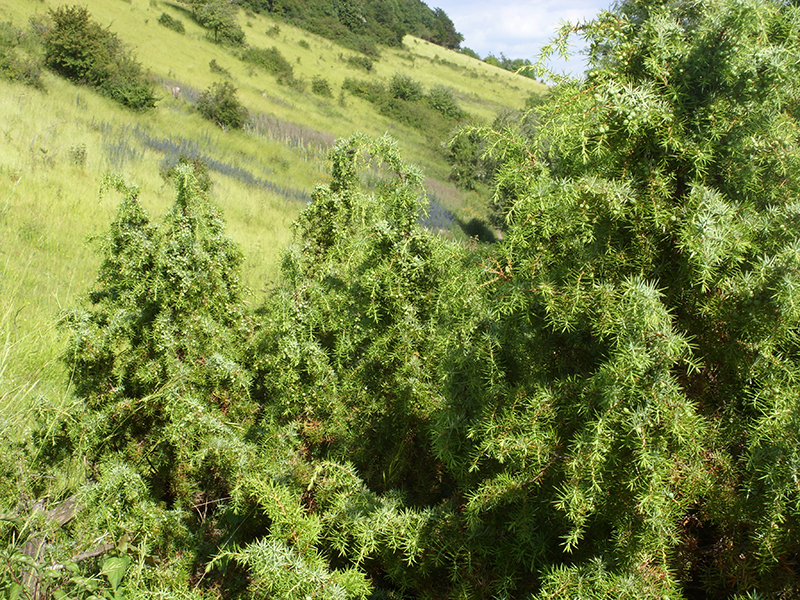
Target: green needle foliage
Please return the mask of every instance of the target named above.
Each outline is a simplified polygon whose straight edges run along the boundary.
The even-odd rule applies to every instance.
[[[401,162],[396,144],[387,137],[372,141],[361,135],[338,143],[332,152],[332,184],[316,189],[313,202],[302,214],[297,224],[297,243],[288,251],[283,266],[288,289],[277,299],[281,310],[272,327],[264,338],[261,356],[265,394],[286,413],[300,420],[305,433],[323,455],[356,462],[363,477],[378,491],[401,485],[423,498],[435,493],[440,482],[427,480],[426,471],[437,466],[426,447],[426,424],[435,402],[435,371],[423,358],[436,352],[441,296],[458,274],[462,250],[431,236],[416,223],[425,208],[420,171]],[[362,189],[361,169],[377,178],[372,194]]]
[[[283,279],[256,311],[247,311],[238,279],[241,257],[187,164],[175,168],[176,204],[160,225],[152,224],[138,201],[138,190],[113,177],[105,183],[125,196],[105,241],[102,268],[84,306],[64,316],[71,338],[67,359],[77,399],[49,424],[44,409],[28,441],[0,446],[0,455],[19,463],[28,443],[42,465],[82,457],[92,476],[74,487],[84,511],[36,566],[42,573],[69,548],[106,535],[118,540],[117,555],[79,570],[116,591],[194,597],[473,599],[793,598],[800,594],[800,395],[800,203],[800,68],[800,9],[792,3],[762,0],[652,2],[627,0],[589,23],[562,32],[584,35],[590,49],[589,70],[583,80],[563,80],[523,123],[463,133],[490,156],[504,241],[491,246],[464,245],[439,237],[417,224],[427,208],[420,170],[403,162],[394,140],[356,135],[333,147],[331,177],[300,216],[283,264]],[[17,577],[23,531],[18,510],[0,523],[9,551],[0,555],[2,581]]]
[[[627,2],[578,29],[590,44],[590,68],[584,81],[565,81],[554,90],[554,97],[536,110],[541,123],[532,144],[508,132],[493,134],[494,155],[502,159],[498,189],[517,198],[506,211],[507,235],[496,266],[497,310],[508,332],[508,367],[515,383],[538,400],[537,410],[555,412],[550,455],[562,473],[554,487],[553,504],[568,522],[563,548],[579,558],[586,547],[606,562],[600,571],[581,560],[548,576],[566,582],[583,573],[598,591],[620,574],[651,579],[651,585],[671,594],[684,590],[718,597],[749,590],[795,595],[798,579],[784,568],[797,558],[798,486],[790,464],[798,465],[796,358],[797,352],[798,166],[798,7],[780,2]]]
[[[86,426],[92,438],[92,453],[123,452],[168,500],[191,500],[193,469],[215,470],[203,457],[214,463],[214,452],[234,451],[220,438],[230,437],[230,423],[245,423],[254,406],[248,399],[249,376],[241,361],[241,347],[248,330],[244,315],[238,270],[243,256],[225,235],[221,217],[202,195],[189,164],[176,167],[177,201],[160,226],[152,225],[138,198],[138,189],[113,176],[104,184],[125,194],[117,218],[104,241],[105,258],[85,309],[71,311],[65,318],[73,336],[66,356],[77,394],[93,413]]]

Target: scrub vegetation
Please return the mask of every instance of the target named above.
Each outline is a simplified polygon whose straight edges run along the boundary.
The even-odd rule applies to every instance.
[[[151,30],[193,46],[194,80],[142,59],[166,93],[148,111],[134,110],[43,69],[39,83],[9,76],[0,103],[6,144],[0,152],[2,269],[0,342],[0,593],[12,598],[491,599],[789,599],[800,595],[799,375],[800,157],[800,6],[771,0],[680,1],[624,0],[589,23],[563,27],[551,50],[581,35],[591,52],[583,79],[562,79],[543,97],[537,83],[517,76],[518,103],[502,105],[497,71],[479,72],[484,114],[463,84],[482,63],[460,54],[426,54],[431,47],[410,38],[353,78],[344,49],[323,77],[332,95],[279,84],[276,74],[248,74],[241,47],[217,43],[193,20],[182,34],[156,23]],[[219,94],[248,110],[245,126],[219,129],[198,113]],[[281,54],[317,52],[324,41],[282,24],[267,35]],[[431,123],[452,122],[449,144],[397,115],[426,112]],[[27,61],[43,56],[17,33],[7,50]],[[471,215],[494,220],[484,239],[463,235],[480,225]],[[296,55],[294,78],[310,77],[308,54]],[[361,114],[373,130],[338,135]],[[156,16],[177,8],[154,0],[148,9]],[[438,197],[451,193],[452,211],[444,213]],[[460,193],[443,181],[449,176],[472,192]],[[333,121],[324,129],[310,107]],[[396,135],[374,133],[390,123]]]

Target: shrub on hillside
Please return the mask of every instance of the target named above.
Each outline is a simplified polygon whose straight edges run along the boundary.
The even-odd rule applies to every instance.
[[[229,82],[213,83],[201,96],[197,105],[199,112],[206,118],[216,123],[224,129],[240,129],[245,125],[249,116],[248,110],[241,104],[236,95],[236,88]]]
[[[232,74],[226,69],[217,63],[215,59],[212,59],[209,63],[209,68],[211,72],[225,77],[230,78]]]
[[[45,33],[45,62],[53,71],[74,82],[94,87],[103,94],[130,108],[144,110],[155,106],[156,98],[152,83],[148,80],[139,64],[115,34],[92,20],[87,8],[78,6],[63,6],[49,12],[53,24]]]
[[[348,56],[346,60],[347,65],[352,68],[361,69],[367,72],[371,72],[373,68],[373,60],[367,56],[361,55],[357,55],[353,56]]]
[[[400,123],[424,131],[433,138],[442,139],[452,127],[452,118],[463,118],[466,114],[458,108],[450,91],[445,88],[434,88],[430,97],[426,96],[420,83],[403,74],[395,74],[386,88],[383,83],[347,78],[343,81],[342,89],[347,91],[370,102],[376,106],[379,113]]]
[[[178,33],[183,34],[185,33],[185,28],[181,20],[175,19],[166,13],[162,13],[158,20],[160,24]]]
[[[172,176],[177,192],[174,206],[159,223],[151,222],[139,200],[137,187],[128,185],[119,177],[107,177],[103,185],[125,194],[116,218],[103,240],[103,261],[95,283],[83,305],[65,313],[62,322],[71,335],[65,360],[76,377],[75,393],[85,409],[66,427],[76,434],[63,442],[75,444],[74,451],[94,463],[93,480],[111,468],[129,473],[116,486],[137,499],[135,505],[116,506],[114,523],[104,527],[118,527],[136,537],[136,520],[127,528],[117,523],[137,514],[142,502],[161,503],[162,509],[152,511],[158,521],[147,524],[154,533],[167,525],[162,505],[169,504],[173,518],[183,515],[185,525],[192,522],[179,510],[196,504],[198,496],[219,498],[229,495],[228,471],[242,456],[242,445],[232,424],[246,424],[255,409],[248,396],[249,375],[241,363],[243,338],[246,333],[239,270],[243,256],[238,248],[225,234],[224,220],[199,187],[190,165],[177,166]],[[97,484],[84,485],[86,508],[75,522],[78,533],[104,512],[107,499],[92,497]],[[183,539],[182,551],[188,551],[192,543]],[[110,530],[115,540],[122,533]],[[127,489],[134,482],[136,491]]]
[[[236,16],[237,8],[235,4],[222,0],[178,0],[191,6],[192,15],[196,22],[209,31],[209,36],[214,42],[228,45],[239,46],[245,44],[245,34],[238,24]]]
[[[248,47],[241,52],[241,59],[246,62],[250,63],[276,76],[279,80],[290,79],[294,78],[293,68],[291,64],[275,46],[268,48]]]
[[[40,89],[44,87],[40,77],[43,65],[40,48],[35,36],[17,28],[10,22],[0,24],[0,78],[7,80],[20,82]]]
[[[165,159],[166,164],[160,169],[160,175],[165,182],[172,182],[174,185],[181,172],[181,168],[186,168],[186,166],[192,169],[196,187],[200,192],[205,193],[209,192],[213,185],[208,166],[201,158],[181,154],[175,162],[174,157]]]
[[[383,101],[388,97],[385,86],[378,82],[373,82],[349,78],[345,78],[341,88],[356,96],[373,103],[378,103]]]
[[[410,77],[406,75],[397,73],[392,78],[389,87],[389,92],[391,96],[397,99],[409,101],[416,101],[422,99],[424,95],[421,84]]]
[[[326,97],[332,97],[333,95],[330,85],[327,79],[319,75],[315,75],[312,80],[312,92],[319,95]]]
[[[465,116],[465,112],[458,106],[453,93],[450,89],[440,85],[437,85],[428,92],[426,99],[429,106],[446,118],[455,120],[459,120]]]

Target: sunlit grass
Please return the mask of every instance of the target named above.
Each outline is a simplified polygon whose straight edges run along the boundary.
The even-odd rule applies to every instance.
[[[281,250],[288,244],[291,224],[304,202],[237,179],[244,173],[305,194],[322,175],[311,162],[299,160],[286,145],[241,133],[231,134],[210,128],[199,116],[175,111],[141,115],[129,113],[86,90],[47,76],[47,94],[16,85],[0,84],[0,137],[0,236],[2,265],[0,295],[5,312],[3,405],[40,388],[52,393],[65,383],[57,360],[62,343],[53,325],[61,308],[74,305],[89,288],[99,265],[98,244],[88,241],[104,232],[114,217],[118,200],[113,194],[99,199],[100,181],[105,173],[117,172],[140,187],[142,202],[156,220],[174,201],[174,190],[159,174],[165,160],[178,158],[158,148],[156,142],[183,140],[219,167],[212,174],[211,198],[225,213],[229,233],[247,255],[242,278],[254,293],[253,302],[260,301],[259,292],[276,278]]]
[[[542,85],[409,36],[401,49],[384,49],[369,73],[348,66],[346,60],[355,53],[320,37],[262,15],[238,14],[249,44],[265,48],[276,46],[292,65],[296,78],[306,83],[304,90],[278,84],[274,77],[240,60],[236,51],[213,44],[182,6],[161,0],[83,0],[94,20],[116,32],[158,84],[160,99],[155,110],[142,114],[126,110],[85,87],[72,85],[46,72],[43,76],[46,92],[0,81],[0,408],[5,412],[25,409],[35,397],[66,398],[68,379],[59,360],[64,343],[55,325],[60,309],[76,305],[90,287],[100,262],[97,239],[113,220],[119,199],[114,193],[98,198],[99,185],[106,172],[118,173],[141,189],[140,199],[154,221],[159,219],[174,200],[174,189],[160,174],[183,153],[208,163],[214,184],[209,196],[225,215],[228,233],[246,254],[242,274],[253,304],[263,301],[263,293],[278,277],[280,257],[291,238],[291,225],[316,184],[327,180],[326,150],[336,138],[363,132],[376,136],[388,132],[397,138],[405,157],[425,169],[431,199],[464,221],[484,215],[487,199],[458,190],[446,182],[448,167],[440,144],[420,131],[402,127],[378,113],[375,105],[340,91],[346,77],[388,82],[397,73],[407,74],[427,88],[442,84],[452,89],[460,105],[478,121],[489,122],[499,110],[521,107],[529,93],[544,90]],[[244,131],[225,132],[201,118],[193,108],[198,95],[212,83],[227,76],[210,68],[210,61],[227,71],[253,121]],[[29,18],[63,4],[62,0],[29,1],[0,0],[0,19],[24,27]],[[182,21],[187,31],[183,36],[157,23],[162,11]],[[315,75],[327,79],[334,97],[313,95],[309,83]],[[176,99],[170,91],[175,85],[182,88]]]

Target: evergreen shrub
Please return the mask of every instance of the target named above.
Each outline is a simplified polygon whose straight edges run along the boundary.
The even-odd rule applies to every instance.
[[[135,596],[421,599],[795,598],[800,590],[800,491],[796,482],[800,456],[800,131],[799,6],[770,0],[658,3],[628,0],[561,35],[583,34],[590,51],[586,78],[564,80],[534,109],[536,128],[506,115],[491,128],[465,130],[470,145],[483,135],[505,224],[504,240],[490,246],[460,244],[420,227],[427,205],[420,170],[403,162],[396,141],[359,135],[335,143],[330,176],[298,218],[294,240],[284,255],[281,280],[256,310],[247,310],[238,277],[242,258],[187,164],[175,170],[176,204],[159,224],[150,222],[134,187],[115,177],[105,182],[124,196],[117,217],[105,237],[99,278],[80,307],[63,315],[70,336],[66,356],[76,398],[55,411],[42,406],[21,446],[0,441],[0,489],[13,493],[17,477],[29,499],[53,495],[55,466],[72,465],[83,477],[60,477],[87,511],[48,542],[46,558],[24,563],[44,573],[100,539],[114,539],[114,558],[137,566],[120,570],[120,594]],[[44,520],[28,501],[27,513],[2,495],[0,582],[12,581],[23,541],[34,537],[17,513]],[[99,562],[78,565],[77,581],[108,581]],[[436,113],[423,102],[396,98],[385,90],[381,97]]]

